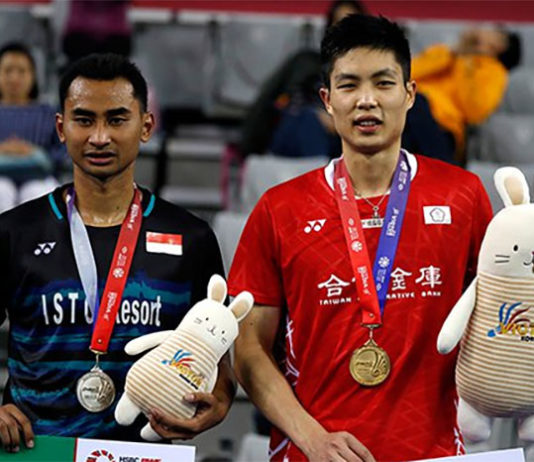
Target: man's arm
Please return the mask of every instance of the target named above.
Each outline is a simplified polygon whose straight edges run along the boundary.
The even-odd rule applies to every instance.
[[[240,333],[235,345],[235,366],[237,377],[253,402],[271,422],[286,434],[304,453],[310,461],[340,460],[362,462],[375,462],[374,456],[349,432],[328,432],[300,404],[289,384],[278,367],[272,353],[281,315],[281,308],[255,305],[240,327]]]
[[[34,447],[34,435],[31,423],[28,417],[17,407],[13,404],[9,403],[0,406],[0,436],[1,442],[6,452],[18,452],[20,448],[21,438],[28,449]],[[4,301],[9,299],[9,290],[12,284],[10,278],[12,276],[11,255],[11,244],[10,233],[6,230],[10,228],[5,219],[0,222],[0,260],[3,264],[0,273],[0,325],[3,324],[7,316],[7,307]],[[3,348],[8,348],[4,344]]]
[[[232,404],[236,390],[236,382],[234,373],[232,369],[229,355],[227,352],[222,358],[219,364],[217,381],[213,390],[211,393],[196,392],[185,396],[184,399],[191,403],[197,403],[198,407],[195,416],[190,419],[183,419],[173,418],[165,415],[158,410],[154,410],[151,414],[150,419],[150,423],[153,429],[161,436],[166,439],[190,439],[220,423],[226,416]]]

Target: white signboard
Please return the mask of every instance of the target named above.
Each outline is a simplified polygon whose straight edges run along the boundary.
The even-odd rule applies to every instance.
[[[137,443],[87,439],[78,438],[74,462],[194,462],[195,458],[195,447],[191,446],[167,444]]]
[[[489,452],[480,453],[462,456],[440,458],[436,459],[429,459],[413,462],[525,462],[523,449],[519,448],[517,449],[513,449]]]

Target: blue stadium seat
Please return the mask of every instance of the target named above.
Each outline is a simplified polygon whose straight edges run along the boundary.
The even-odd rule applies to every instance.
[[[493,115],[485,124],[480,127],[480,159],[483,160],[511,165],[534,164],[534,114],[512,114],[500,112]]]
[[[260,87],[281,63],[304,45],[303,22],[295,18],[261,16],[251,17],[232,18],[218,23],[213,53],[214,60],[213,64],[209,69],[206,92],[207,96],[205,110],[209,115],[217,114],[221,106],[244,108],[253,101]]]

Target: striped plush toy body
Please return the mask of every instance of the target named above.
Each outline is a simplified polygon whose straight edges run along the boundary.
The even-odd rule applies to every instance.
[[[196,405],[183,400],[184,395],[195,392],[211,392],[216,384],[218,363],[238,336],[238,324],[248,313],[254,304],[251,293],[245,292],[238,295],[228,308],[223,304],[227,293],[226,283],[222,277],[213,275],[208,286],[208,298],[199,302],[191,308],[175,331],[160,332],[143,336],[128,343],[125,349],[128,354],[135,355],[159,345],[136,362],[129,371],[126,378],[125,391],[116,407],[115,418],[119,424],[130,425],[142,411],[147,416],[153,408],[173,417],[192,418],[196,411]],[[140,434],[144,439],[154,441],[161,439],[147,423]]]
[[[528,186],[524,176],[517,168],[505,167],[496,171],[494,178],[496,187],[506,207],[498,212],[489,224],[481,246],[476,277],[449,314],[438,337],[438,352],[445,354],[453,350],[461,339],[461,344],[456,371],[456,380],[460,401],[458,411],[458,421],[463,434],[471,441],[478,441],[490,438],[492,417],[516,417],[520,419],[518,431],[520,438],[529,441],[534,441],[534,371],[533,365],[534,355],[534,205],[530,203]]]

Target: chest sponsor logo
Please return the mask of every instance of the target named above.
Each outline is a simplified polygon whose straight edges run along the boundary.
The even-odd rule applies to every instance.
[[[436,298],[442,296],[442,291],[443,281],[440,267],[431,265],[425,267],[421,267],[416,271],[408,271],[400,267],[395,267],[391,274],[388,292],[386,296],[387,300],[407,299],[419,297],[426,298]],[[320,306],[339,305],[353,302],[353,295],[349,295],[350,286],[355,283],[355,278],[349,281],[345,281],[332,273],[328,279],[318,284],[317,288],[322,292],[319,301]],[[378,262],[380,267],[388,266],[390,260],[382,259]],[[363,287],[364,290],[368,287]]]
[[[497,338],[501,336],[514,336],[525,342],[534,342],[534,324],[530,318],[530,314],[532,306],[522,302],[517,302],[513,303],[503,302],[499,309],[498,318],[498,323],[495,328],[488,331],[486,335],[490,338]]]
[[[320,306],[336,305],[350,303],[353,299],[344,293],[347,287],[351,286],[351,282],[345,281],[333,274],[332,273],[328,279],[318,284],[317,288],[321,291],[321,298],[319,300]]]
[[[391,273],[389,288],[386,298],[390,300],[410,298],[415,298],[417,296],[424,298],[441,297],[443,281],[440,267],[432,265],[421,267],[416,271],[409,271],[397,266]]]
[[[51,294],[41,294],[41,311],[45,325],[71,325],[85,321],[90,326],[93,322],[93,312],[86,300],[81,300],[79,292],[56,292]],[[161,326],[161,311],[162,307],[161,296],[157,295],[154,300],[138,298],[121,300],[115,320],[116,324],[133,325],[138,325]],[[116,293],[108,300],[114,304],[116,300]],[[107,308],[106,304],[100,308],[106,310]]]
[[[320,220],[316,220],[308,221],[306,227],[305,225],[304,232],[307,234],[311,233],[312,231],[317,232],[321,231],[321,230],[324,226],[326,222],[326,219],[318,219]]]
[[[428,225],[450,225],[452,222],[450,207],[448,206],[423,206],[424,219],[424,223]]]
[[[146,251],[150,253],[159,253],[171,255],[180,256],[183,254],[183,236],[180,234],[170,234],[154,232],[146,232]]]
[[[56,242],[46,242],[42,243],[38,243],[36,248],[35,248],[33,252],[35,256],[47,255],[50,254],[56,245]]]

